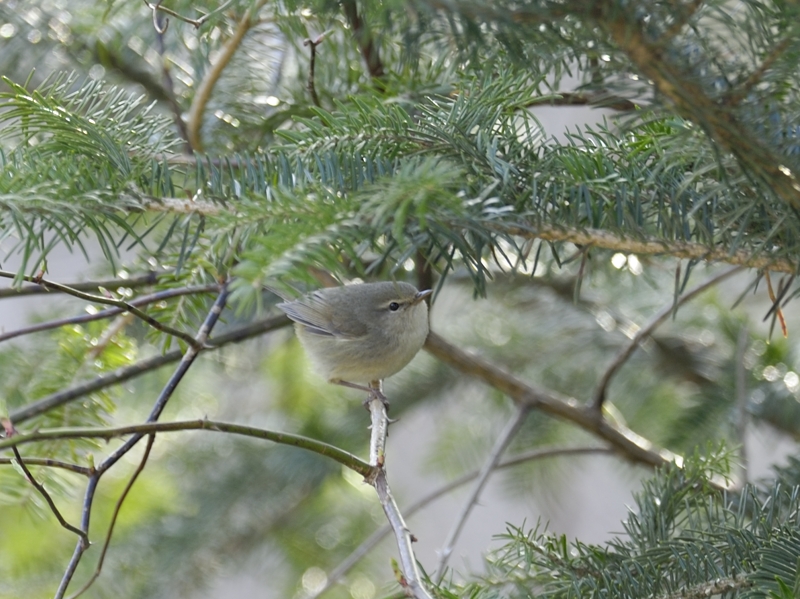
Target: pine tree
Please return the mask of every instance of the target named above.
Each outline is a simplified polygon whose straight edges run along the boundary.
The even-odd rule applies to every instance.
[[[0,239],[9,286],[0,299],[57,294],[71,299],[54,309],[41,304],[39,322],[0,332],[0,341],[28,340],[0,349],[4,435],[0,440],[0,597],[70,596],[169,597],[200,593],[216,579],[260,564],[269,596],[397,597],[795,597],[800,595],[800,462],[793,458],[762,482],[748,476],[746,434],[750,424],[795,438],[800,434],[800,347],[791,335],[800,249],[800,5],[796,0],[582,1],[387,0],[380,2],[96,2],[0,2],[0,162]],[[421,502],[421,509],[450,488],[470,484],[473,490],[436,563],[423,563],[420,581],[402,529],[397,544],[375,553],[384,517],[363,477],[371,481],[391,513],[382,467],[354,457],[367,454],[366,415],[352,395],[306,375],[303,356],[274,307],[278,296],[354,280],[406,280],[434,291],[432,331],[423,355],[387,386],[394,416],[424,409],[437,422],[425,466],[455,482]],[[621,466],[648,472],[618,539],[597,546],[550,532],[544,523],[510,522],[479,575],[447,563],[462,525],[491,473],[508,473],[507,493],[526,494],[532,486],[567,494],[578,454],[612,453]],[[539,107],[603,109],[606,119],[550,138],[536,116]],[[54,250],[85,257],[92,280],[72,283],[48,264]],[[416,510],[405,501],[422,493],[393,487],[406,519]],[[394,582],[386,561],[400,551]],[[403,459],[388,450],[386,471]]]

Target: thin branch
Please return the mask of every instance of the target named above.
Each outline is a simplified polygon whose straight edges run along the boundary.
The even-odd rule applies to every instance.
[[[400,561],[401,573],[398,573],[398,581],[407,596],[417,599],[432,599],[422,583],[422,577],[412,547],[413,538],[391,493],[388,483],[384,466],[385,457],[384,450],[389,421],[385,401],[378,386],[378,393],[372,395],[368,405],[373,423],[370,445],[370,465],[373,471],[364,479],[374,487],[382,507],[396,538]]]
[[[32,276],[25,275],[21,277],[16,273],[5,271],[0,271],[0,277],[15,279],[20,278],[26,281],[32,282],[45,288],[51,288],[66,294],[86,301],[118,307],[133,314],[157,330],[182,340],[195,348],[195,338],[168,325],[163,324],[126,301],[87,293],[62,284]]]
[[[309,73],[308,77],[307,88],[311,96],[313,103],[318,107],[322,107],[316,91],[315,82],[316,47],[325,39],[325,32],[313,40],[309,38],[304,41],[302,45],[310,47],[310,52]]]
[[[748,398],[747,391],[747,369],[745,365],[745,355],[750,342],[749,330],[745,323],[739,332],[734,360],[736,393],[736,402],[738,409],[736,424],[737,435],[740,445],[739,459],[740,467],[740,485],[746,485],[748,480],[748,458],[746,437],[748,420],[747,402]]]
[[[258,0],[252,7],[247,9],[238,24],[232,35],[221,49],[216,62],[211,66],[197,87],[187,118],[187,126],[188,140],[192,148],[196,151],[202,151],[201,131],[205,110],[215,87],[225,69],[240,46],[245,36],[255,23],[254,17],[267,1],[265,0]]]
[[[78,536],[81,544],[88,548],[89,542],[86,532],[67,522],[63,517],[51,497],[42,484],[38,482],[27,467],[17,448],[16,446],[12,448],[16,460],[28,481],[29,481],[40,495],[44,498],[50,509],[62,527]]]
[[[381,90],[384,86],[382,79],[385,75],[384,67],[379,54],[378,49],[370,33],[365,26],[358,12],[358,8],[356,0],[342,0],[341,3],[346,18],[367,67],[370,76]]]
[[[631,100],[605,92],[594,92],[590,93],[582,92],[573,92],[559,91],[554,94],[539,98],[534,98],[529,107],[546,106],[592,106],[600,108],[607,108],[622,112],[628,112],[636,110],[640,107]]]
[[[111,308],[90,314],[86,314],[44,322],[6,333],[0,334],[0,342],[33,333],[59,328],[65,326],[85,323],[112,317],[127,311],[123,308]],[[148,295],[138,297],[129,301],[130,305],[138,307],[158,302],[175,297],[196,294],[207,293],[220,290],[218,284],[188,287],[167,290]]]
[[[456,543],[473,507],[477,502],[489,478],[496,468],[503,453],[520,429],[527,417],[530,407],[520,403],[514,415],[507,423],[505,427],[496,440],[495,444],[481,469],[477,480],[470,494],[464,503],[440,551],[440,559],[437,568],[439,582],[443,581],[446,571],[445,569]]]
[[[147,421],[156,422],[180,382],[204,346],[211,331],[219,319],[229,294],[229,287],[227,283],[222,286],[218,296],[208,313],[198,332],[187,349],[175,371],[156,400]],[[81,529],[88,534],[93,503],[97,485],[102,475],[135,446],[144,435],[143,433],[136,433],[109,455],[105,457],[89,480],[84,496],[81,523]],[[80,561],[88,546],[77,544],[56,592],[55,599],[62,599],[72,579]]]
[[[119,513],[124,502],[137,479],[143,470],[148,460],[156,435],[152,433],[148,436],[148,440],[144,452],[139,464],[126,485],[115,506],[96,568],[92,575],[84,585],[75,593],[68,599],[75,599],[86,591],[100,575],[113,533]]]
[[[387,482],[385,469],[380,468],[373,484],[385,513],[396,538],[397,542],[402,571],[402,575],[398,582],[403,588],[406,595],[415,599],[431,599],[430,595],[423,585],[421,575],[413,551],[412,545],[413,539],[407,527],[400,511],[392,495]]]
[[[233,0],[226,2],[214,10],[204,15],[198,19],[194,19],[185,16],[167,7],[162,6],[161,0],[154,4],[150,4],[148,0],[144,0],[145,5],[153,12],[153,17],[157,32],[161,29],[157,26],[156,15],[157,12],[162,12],[168,15],[172,16],[197,28],[201,27],[204,23],[214,15],[224,10],[233,3]],[[166,25],[164,25],[161,34],[166,30]]]
[[[656,467],[672,463],[682,466],[684,460],[681,456],[665,449],[657,447],[653,443],[620,424],[607,422],[596,410],[581,404],[578,400],[525,383],[512,374],[480,357],[469,353],[450,343],[434,332],[430,332],[424,348],[443,362],[466,374],[476,377],[507,395],[519,405],[525,405],[571,422],[605,440],[620,454],[630,460]]]
[[[644,339],[650,336],[654,330],[675,313],[677,308],[720,282],[741,271],[743,267],[733,267],[706,280],[681,296],[663,307],[646,325],[639,329],[630,341],[616,356],[608,366],[596,388],[592,400],[592,407],[599,412],[605,400],[608,386],[612,378],[627,361]]]
[[[9,438],[0,438],[0,450],[43,441],[78,439],[113,439],[132,435],[141,437],[154,433],[200,430],[232,434],[266,440],[307,450],[335,461],[365,477],[370,476],[375,471],[371,465],[350,453],[320,441],[299,435],[231,423],[201,419],[194,420],[165,422],[151,422],[115,427],[73,427],[37,430],[29,433],[20,433]]]
[[[100,288],[108,289],[129,288],[134,288],[156,284],[158,279],[170,273],[159,273],[152,271],[145,274],[129,278],[119,278],[107,280],[82,282],[77,282],[65,285],[70,289],[82,291],[96,290]],[[39,285],[32,285],[18,288],[13,287],[0,289],[0,299],[52,293],[59,291],[45,288]]]
[[[94,473],[94,469],[82,466],[49,458],[31,457],[24,457],[25,463],[34,466],[57,468],[66,470],[86,476],[90,476]],[[18,461],[14,458],[10,458],[0,457],[0,465],[11,465]]]
[[[13,423],[18,424],[91,393],[131,379],[171,363],[179,361],[183,355],[180,350],[173,350],[162,355],[157,355],[140,361],[132,365],[109,372],[87,382],[52,394],[16,410],[9,414],[9,418]],[[215,349],[233,343],[237,343],[289,325],[291,321],[283,314],[262,320],[216,337],[208,341],[204,350]]]
[[[364,557],[370,553],[375,546],[391,532],[391,526],[387,524],[377,530],[359,545],[352,553],[328,574],[326,584],[322,589],[311,595],[309,599],[317,599],[333,587]],[[559,448],[537,449],[525,452],[512,457],[499,463],[495,469],[502,469],[518,465],[529,461],[566,455],[579,455],[603,453],[608,454],[612,453],[611,449],[599,447],[575,447],[573,448]],[[410,517],[436,500],[469,482],[477,478],[480,474],[480,470],[474,470],[436,489],[403,510],[406,517]]]

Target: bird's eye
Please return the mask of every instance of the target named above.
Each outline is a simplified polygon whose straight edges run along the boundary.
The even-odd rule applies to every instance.
[[[400,307],[399,303],[395,302],[391,302],[389,305],[389,309],[392,311],[397,311]]]

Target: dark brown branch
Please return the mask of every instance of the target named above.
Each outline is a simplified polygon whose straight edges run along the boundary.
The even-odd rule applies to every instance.
[[[449,343],[436,333],[430,332],[424,348],[445,363],[466,374],[479,378],[487,384],[507,395],[519,405],[525,405],[573,423],[605,440],[621,455],[632,461],[656,467],[671,463],[682,465],[683,461],[682,457],[670,451],[656,446],[648,440],[620,424],[613,424],[606,420],[595,410],[582,404],[573,398],[561,395],[553,391],[539,388],[524,382],[500,367]]]
[[[316,49],[316,48],[323,40],[324,42],[325,34],[323,33],[314,40],[310,39],[311,38],[305,40],[303,45],[310,47],[309,75],[308,76],[307,88],[311,96],[313,103],[318,107],[322,106],[316,91],[315,82]]]
[[[377,48],[371,34],[367,29],[359,14],[356,0],[341,0],[341,4],[347,20],[365,63],[369,74],[379,89],[384,89],[383,79],[385,75],[384,67]]]

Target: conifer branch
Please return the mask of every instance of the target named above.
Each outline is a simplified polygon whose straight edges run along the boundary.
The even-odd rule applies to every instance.
[[[511,226],[506,230],[510,233],[525,238],[557,242],[568,242],[581,246],[589,246],[638,255],[662,255],[680,259],[699,260],[711,263],[724,263],[762,270],[791,273],[796,272],[798,265],[784,257],[771,257],[765,253],[753,253],[742,250],[730,251],[724,248],[714,248],[698,243],[627,236],[599,229],[586,228],[582,229],[561,226],[539,225],[529,229]]]
[[[202,80],[198,85],[188,113],[187,122],[187,131],[189,144],[194,151],[202,151],[203,146],[201,136],[201,130],[204,118],[205,110],[215,87],[225,69],[239,48],[244,38],[256,21],[256,16],[267,0],[257,0],[253,6],[247,9],[234,30],[233,34],[226,42],[220,51],[216,61],[209,69]]]
[[[800,209],[800,181],[797,174],[766,144],[746,129],[740,120],[729,110],[720,109],[720,105],[696,82],[670,59],[665,49],[648,40],[638,23],[632,20],[628,13],[621,11],[611,2],[598,2],[593,9],[593,16],[606,30],[618,47],[624,52],[643,74],[653,81],[657,89],[672,102],[677,113],[691,120],[706,131],[710,138],[735,157],[745,170],[764,182],[774,194],[795,209]]]

